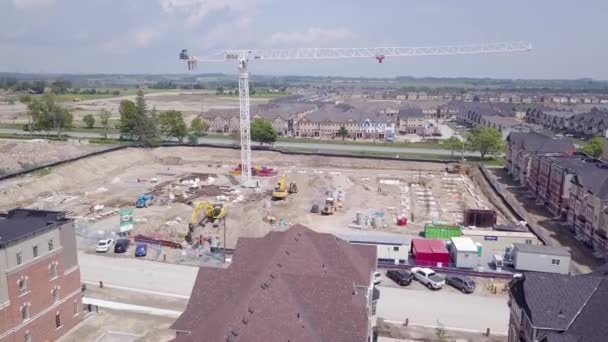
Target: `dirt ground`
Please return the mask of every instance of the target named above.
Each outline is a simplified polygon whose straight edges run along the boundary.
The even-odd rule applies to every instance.
[[[146,94],[148,108],[156,107],[157,111],[175,110],[182,111],[187,122],[197,115],[203,110],[234,108],[238,108],[238,96],[216,96],[208,91],[163,92]],[[81,122],[83,117],[88,114],[97,115],[102,108],[110,110],[112,114],[111,120],[118,120],[120,116],[118,110],[120,102],[125,99],[134,100],[135,96],[129,95],[101,99],[87,100],[76,102],[65,102],[64,105],[71,109],[74,116],[75,121]],[[26,106],[17,101],[13,104],[0,104],[0,123],[25,124],[27,121],[25,116]],[[262,104],[268,102],[273,97],[265,97],[261,98],[251,97],[251,105]],[[73,98],[78,98],[78,95],[74,95]]]
[[[448,330],[438,327],[427,327],[410,325],[406,326],[387,322],[378,318],[376,329],[380,337],[379,341],[412,341],[435,342],[447,341],[462,342],[507,342],[507,336],[486,336],[483,334],[471,332]]]
[[[90,145],[83,145],[76,142],[50,142],[44,139],[20,140],[14,140],[6,139],[0,141],[0,175],[7,174],[42,165],[76,157],[95,151],[106,149],[110,146]]]
[[[278,177],[255,177],[260,188],[246,189],[240,187],[236,178],[230,175],[230,170],[239,163],[240,151],[228,149],[176,147],[151,149],[127,149],[89,158],[51,169],[47,174],[8,180],[0,183],[0,209],[8,209],[17,205],[67,211],[72,216],[79,218],[93,233],[118,229],[118,209],[134,206],[137,196],[152,191],[156,196],[156,202],[148,208],[135,209],[133,234],[141,234],[171,241],[183,242],[193,209],[188,203],[202,201],[221,202],[228,211],[226,222],[226,247],[234,248],[239,237],[260,237],[273,230],[283,230],[298,222],[320,232],[345,233],[363,227],[356,224],[357,213],[363,219],[358,223],[375,223],[374,230],[414,234],[419,234],[426,222],[436,219],[450,223],[461,222],[463,208],[483,208],[492,207],[466,176],[445,174],[443,164],[310,156],[288,156],[273,152],[253,152],[254,165],[273,167],[286,176],[288,182],[297,182],[299,191],[282,201],[271,201],[271,193]],[[310,212],[313,204],[323,205],[327,197],[334,196],[339,192],[344,196],[343,205],[334,215],[328,216]],[[211,243],[223,245],[224,231],[209,224],[204,228],[198,228],[192,236],[209,238]],[[407,226],[397,226],[397,216],[405,216],[410,221]],[[277,221],[271,225],[263,219],[270,215]],[[506,220],[499,214],[499,221]]]

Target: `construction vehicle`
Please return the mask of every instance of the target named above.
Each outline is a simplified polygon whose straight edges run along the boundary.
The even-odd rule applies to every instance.
[[[155,197],[153,193],[147,193],[138,197],[135,204],[136,208],[142,208],[150,206],[154,201]]]
[[[335,199],[331,198],[327,198],[325,202],[325,205],[322,211],[321,212],[322,215],[333,215],[335,211],[336,213],[337,208],[336,207],[336,203]]]
[[[272,194],[272,199],[275,200],[279,200],[284,199],[290,194],[297,193],[298,190],[295,182],[290,182],[288,187],[287,185],[286,176],[282,175],[276,185]]]
[[[194,230],[198,225],[203,226],[210,221],[214,227],[218,227],[220,222],[226,218],[227,211],[223,204],[219,203],[213,204],[207,201],[197,202],[194,206],[194,208],[189,226],[190,231]],[[203,213],[203,217],[199,219],[200,213],[202,209]]]

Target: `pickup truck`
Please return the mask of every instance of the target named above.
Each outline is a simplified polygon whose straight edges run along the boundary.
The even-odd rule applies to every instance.
[[[411,270],[417,280],[421,283],[426,286],[430,289],[441,289],[445,284],[445,278],[437,275],[432,269],[426,268],[415,267],[411,269]]]

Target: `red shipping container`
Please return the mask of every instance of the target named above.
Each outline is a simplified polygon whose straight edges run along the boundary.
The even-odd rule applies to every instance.
[[[424,266],[433,266],[433,252],[427,240],[423,239],[412,239],[412,254],[417,265]]]
[[[434,265],[432,266],[437,266],[448,267],[450,259],[449,252],[446,247],[445,243],[441,240],[428,240],[428,242],[433,254],[433,259]]]

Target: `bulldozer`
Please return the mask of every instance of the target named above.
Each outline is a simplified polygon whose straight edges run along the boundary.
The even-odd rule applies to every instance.
[[[198,225],[203,226],[210,221],[214,227],[218,227],[222,220],[224,220],[227,213],[227,211],[223,204],[219,203],[213,204],[207,201],[198,202],[194,205],[194,209],[192,214],[191,221],[189,225],[190,231],[194,230]],[[204,215],[200,220],[199,218],[201,209]]]
[[[298,191],[297,184],[294,182],[290,182],[288,187],[287,185],[286,176],[282,175],[276,185],[272,194],[272,200],[279,200],[284,199],[290,194],[297,193]]]
[[[331,198],[327,198],[325,202],[325,205],[321,212],[322,215],[333,215],[336,210],[337,210],[336,206],[336,202],[335,199]]]

